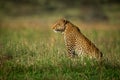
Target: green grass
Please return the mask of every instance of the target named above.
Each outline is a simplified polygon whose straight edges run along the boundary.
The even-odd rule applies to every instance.
[[[45,28],[37,27],[22,27],[20,26],[16,27],[2,26],[4,27],[0,27],[0,80],[120,80],[120,57],[119,59],[120,53],[120,39],[119,34],[120,36],[120,30],[118,29],[114,30],[108,29],[110,30],[101,30],[91,29],[87,31],[83,29],[82,32],[91,40],[96,44],[103,53],[105,58],[109,59],[107,60],[109,61],[105,61],[100,65],[96,63],[93,65],[88,63],[85,65],[81,64],[80,60],[72,60],[66,57],[66,49],[64,44],[63,35],[59,33],[55,33],[50,29],[46,27]]]

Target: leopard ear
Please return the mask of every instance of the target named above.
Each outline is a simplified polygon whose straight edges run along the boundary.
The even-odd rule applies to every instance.
[[[65,24],[67,23],[67,21],[64,17],[63,19]]]

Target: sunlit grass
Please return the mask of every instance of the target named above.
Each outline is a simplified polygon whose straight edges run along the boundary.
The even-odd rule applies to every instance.
[[[115,80],[119,80],[120,78],[119,73],[120,75],[120,57],[119,59],[120,53],[120,39],[119,34],[120,36],[120,30],[118,29],[111,30],[111,29],[94,29],[87,29],[87,30],[83,28],[80,30],[91,40],[95,43],[98,48],[102,51],[106,60],[101,65],[97,64],[93,65],[89,64],[85,65],[81,64],[80,60],[73,60],[69,59],[66,55],[66,49],[64,44],[63,35],[59,33],[55,33],[49,28],[45,25],[41,25],[37,22],[35,21],[34,25],[28,24],[32,22],[25,22],[27,23],[20,21],[20,24],[19,21],[16,23],[7,22],[10,24],[4,23],[0,29],[0,79],[3,80],[54,80],[111,80],[111,79]],[[38,27],[35,26],[37,25]]]

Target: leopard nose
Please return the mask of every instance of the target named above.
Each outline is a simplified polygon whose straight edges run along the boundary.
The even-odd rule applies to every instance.
[[[51,29],[55,29],[55,26],[57,25],[53,25],[52,24]]]
[[[54,26],[51,26],[51,29],[54,29]]]
[[[48,26],[52,29],[53,29],[53,25]]]

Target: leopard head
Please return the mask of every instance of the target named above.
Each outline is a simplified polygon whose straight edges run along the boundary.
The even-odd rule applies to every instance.
[[[68,21],[67,20],[62,18],[63,19],[59,19],[52,27],[52,29],[56,32],[64,32],[66,27],[65,25],[66,25]]]

